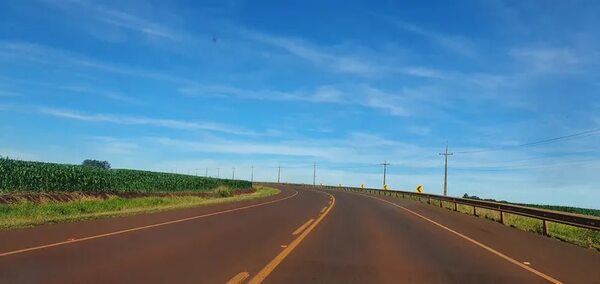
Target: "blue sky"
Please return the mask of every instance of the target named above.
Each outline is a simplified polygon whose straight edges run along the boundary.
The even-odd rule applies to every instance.
[[[393,1],[151,1],[11,0],[0,2],[0,155],[23,159],[75,163],[90,157],[110,161],[114,167],[204,174],[207,167],[211,176],[230,177],[235,166],[236,177],[249,179],[252,164],[256,180],[274,180],[281,164],[283,181],[312,183],[312,162],[317,161],[317,183],[381,186],[383,160],[390,161],[388,183],[392,188],[412,190],[422,183],[426,192],[441,193],[443,182],[443,158],[439,155],[448,140],[451,152],[506,148],[498,150],[450,156],[449,193],[458,197],[464,193],[519,202],[547,203],[600,208],[600,135],[592,134],[531,147],[509,146],[600,128],[600,5],[598,1]]]

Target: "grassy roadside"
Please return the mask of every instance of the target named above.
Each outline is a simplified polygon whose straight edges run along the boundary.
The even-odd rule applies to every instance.
[[[547,222],[548,226],[548,232],[549,237],[580,246],[600,251],[600,231],[582,228],[574,226],[551,222]],[[512,227],[521,230],[539,234],[543,234],[543,225],[542,221],[537,219],[508,213],[504,213],[504,225]],[[498,222],[500,222],[500,211],[492,210],[477,207],[476,212],[478,217]],[[431,199],[431,206],[441,207],[449,210],[454,210],[454,204],[449,202],[442,202],[441,206],[439,200]],[[470,215],[474,215],[474,211],[472,206],[458,204],[456,210],[461,213]],[[404,199],[427,203],[427,198],[421,198],[410,195],[405,195]],[[402,199],[401,195],[394,197]]]
[[[278,189],[260,186],[254,193],[229,196],[222,194],[220,198],[208,198],[193,196],[153,197],[129,198],[112,197],[106,200],[91,198],[68,202],[46,202],[37,204],[29,202],[13,204],[0,205],[0,229],[9,229],[25,227],[49,223],[71,222],[85,220],[145,213],[184,208],[256,199],[278,194]]]
[[[600,232],[598,231],[552,222],[548,222],[548,233],[550,237],[574,244],[584,247],[594,249],[600,251]],[[521,230],[541,234],[543,233],[543,225],[542,221],[537,219],[513,214],[504,213],[504,221],[505,225]],[[483,218],[494,221],[500,222],[500,211],[492,210],[481,208],[477,208],[477,216]],[[473,215],[473,206],[457,205],[458,212],[466,214]],[[453,210],[453,204],[448,204],[444,203],[444,208]],[[434,201],[434,205],[439,206],[439,201]]]

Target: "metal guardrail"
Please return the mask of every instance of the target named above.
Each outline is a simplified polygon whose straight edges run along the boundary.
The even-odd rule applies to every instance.
[[[430,194],[393,190],[384,190],[369,188],[347,187],[339,186],[317,185],[317,186],[302,184],[280,183],[281,184],[331,189],[363,192],[380,195],[395,196],[404,198],[407,196],[419,198],[419,200],[426,199],[430,205],[432,200],[436,200],[440,201],[440,207],[443,207],[443,202],[454,203],[454,211],[458,210],[457,205],[459,204],[473,207],[474,216],[478,214],[476,208],[494,210],[500,212],[500,222],[504,224],[504,213],[506,213],[538,219],[543,221],[543,234],[548,236],[547,222],[554,222],[584,228],[595,230],[600,230],[600,217],[548,210],[516,205],[494,202],[469,199],[452,197]],[[277,185],[277,183],[259,183],[262,184],[268,184]]]

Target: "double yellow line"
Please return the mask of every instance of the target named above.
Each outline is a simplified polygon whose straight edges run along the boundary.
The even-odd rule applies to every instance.
[[[320,213],[318,218],[313,222],[311,222],[312,219],[296,230],[297,231],[302,231],[302,233],[286,247],[274,258],[251,279],[247,284],[257,284],[262,283],[283,260],[303,241],[306,237],[327,215],[331,211],[335,204],[335,197],[329,193],[325,193],[330,196],[330,205],[324,208]],[[305,225],[308,226],[306,229],[302,230]]]

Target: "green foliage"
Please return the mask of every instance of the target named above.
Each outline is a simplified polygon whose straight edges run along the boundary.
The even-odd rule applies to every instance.
[[[229,188],[227,187],[221,186],[214,190],[214,192],[218,195],[216,196],[223,197],[230,197],[234,195],[233,191]]]
[[[106,200],[90,198],[67,202],[59,202],[51,201],[39,203],[25,202],[14,204],[0,204],[0,229],[9,229],[36,225],[41,224],[65,222],[127,215],[189,207],[256,199],[278,194],[279,190],[266,187],[259,187],[255,193],[238,195],[226,198],[207,198],[196,196],[147,197],[133,198],[123,198],[112,196]]]
[[[512,203],[503,200],[499,201],[492,199],[482,199],[477,196],[473,195],[469,196],[466,192],[462,198],[477,200],[489,201],[493,202],[511,204],[529,207],[558,211],[580,214],[584,215],[599,216],[600,218],[600,210],[584,208],[572,207],[566,206],[544,205],[534,204]]]
[[[86,159],[82,162],[82,166],[95,167],[95,168],[104,169],[109,169],[111,168],[110,163],[106,162],[108,161],[103,161]]]
[[[133,170],[115,169],[108,170],[85,166],[22,161],[2,158],[0,162],[0,193],[23,192],[51,192],[55,191],[68,192],[153,192],[209,191],[222,185],[233,190],[251,187],[251,182],[245,181],[198,177],[186,175]]]

